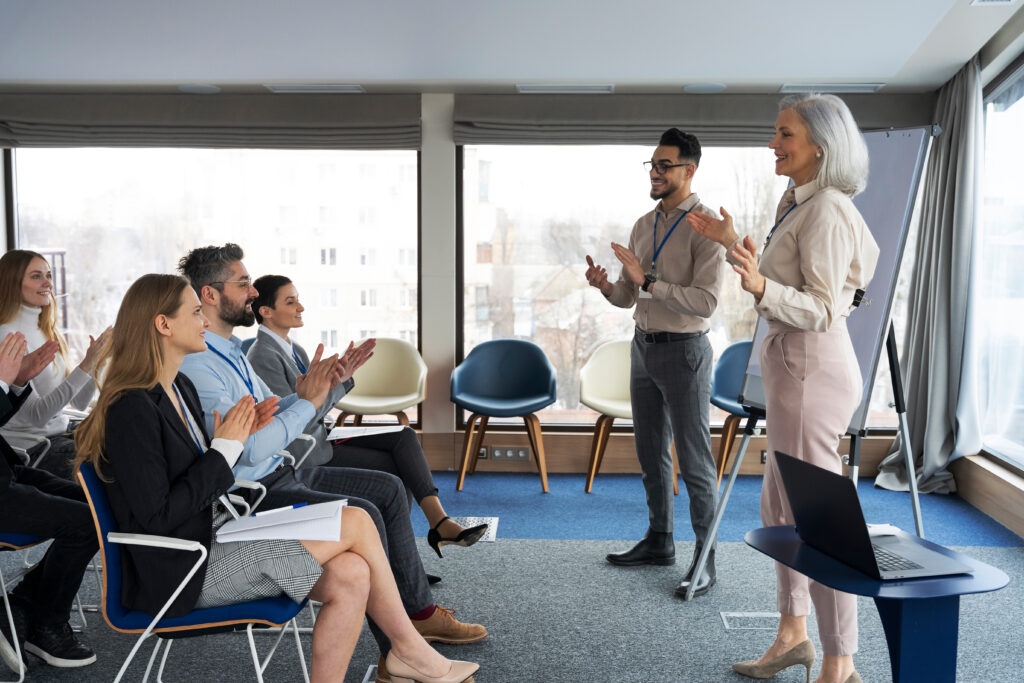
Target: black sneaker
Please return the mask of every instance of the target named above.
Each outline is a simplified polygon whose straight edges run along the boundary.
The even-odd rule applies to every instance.
[[[20,674],[19,663],[12,636],[6,610],[0,610],[0,659],[16,674]],[[14,601],[10,605],[16,632],[18,636],[19,646],[22,653],[22,665],[24,665],[25,637],[27,622],[23,611]]]
[[[37,656],[49,665],[62,668],[71,668],[85,666],[96,661],[96,655],[87,647],[78,641],[68,622],[62,622],[58,624],[42,625],[38,624],[31,627],[24,646],[25,650]]]

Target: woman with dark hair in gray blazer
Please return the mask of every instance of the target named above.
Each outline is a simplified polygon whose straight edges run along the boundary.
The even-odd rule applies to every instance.
[[[450,544],[468,546],[477,542],[487,531],[486,523],[466,529],[447,516],[441,503],[427,461],[414,431],[408,427],[396,432],[364,436],[331,445],[323,421],[325,414],[355,385],[351,375],[372,355],[375,340],[371,339],[356,347],[353,342],[339,360],[343,368],[342,379],[304,431],[316,439],[316,446],[307,459],[313,464],[379,470],[394,474],[402,480],[410,496],[418,502],[430,526],[427,541],[440,558],[442,546]],[[304,349],[289,338],[289,330],[303,326],[302,314],[305,309],[300,302],[296,287],[286,276],[265,274],[253,283],[259,294],[251,309],[260,325],[256,339],[246,355],[261,379],[279,396],[294,393],[297,378],[304,373],[309,361]]]

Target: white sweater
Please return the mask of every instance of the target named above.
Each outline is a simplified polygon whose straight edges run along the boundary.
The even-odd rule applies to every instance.
[[[18,431],[47,436],[64,433],[68,426],[68,418],[61,411],[69,404],[75,409],[86,410],[95,392],[95,383],[89,374],[77,367],[68,374],[63,358],[58,354],[50,365],[29,383],[33,390],[17,412],[0,431]],[[10,332],[21,332],[27,340],[27,351],[34,351],[47,341],[37,324],[40,309],[23,305],[14,319],[0,326],[0,341]]]

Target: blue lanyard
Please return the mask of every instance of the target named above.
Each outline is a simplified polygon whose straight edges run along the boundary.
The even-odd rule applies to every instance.
[[[793,210],[798,206],[794,203],[778,220],[772,227],[769,232],[766,238],[764,247],[765,246],[766,248],[774,232],[789,214]]]
[[[292,350],[292,354],[295,361],[302,374],[306,374],[307,370],[306,366],[302,362],[296,351],[293,345]]]
[[[208,349],[212,351],[230,365],[235,372],[241,379],[252,396],[256,399],[253,382],[249,373],[247,366],[243,360],[241,369],[225,355],[212,346],[207,343]]]
[[[172,383],[172,386],[177,397],[182,414],[184,420],[198,452],[201,456],[204,452],[201,441],[193,426],[193,420],[189,419],[191,414],[184,401],[176,385]]]
[[[656,265],[656,261],[662,249],[669,238],[683,218],[691,211],[686,209],[679,217],[659,244],[657,240],[657,227],[659,215],[656,211],[655,216],[653,239],[654,250],[651,265],[651,271],[654,272]]]

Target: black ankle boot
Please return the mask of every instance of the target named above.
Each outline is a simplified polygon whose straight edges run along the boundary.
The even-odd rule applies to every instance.
[[[708,556],[706,564],[701,575],[697,580],[697,584],[694,590],[692,597],[699,597],[707,593],[716,582],[715,561],[715,551],[713,548]],[[679,585],[674,591],[677,596],[685,598],[691,583],[694,579],[694,573],[701,550],[699,546],[695,551],[691,564]]]
[[[611,553],[606,556],[606,560],[610,563],[621,566],[633,566],[646,564],[661,565],[673,565],[675,561],[674,543],[672,533],[665,533],[648,531],[644,538],[629,550],[618,553]]]

